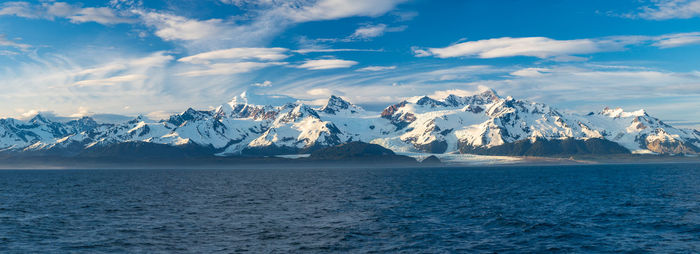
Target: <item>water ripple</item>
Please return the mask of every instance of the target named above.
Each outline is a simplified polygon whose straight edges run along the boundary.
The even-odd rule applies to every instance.
[[[256,253],[297,252],[407,253],[424,252],[665,252],[695,253],[700,251],[700,169],[699,165],[679,164],[675,165],[645,165],[538,167],[505,167],[450,169],[320,169],[209,170],[96,170],[56,171],[0,171],[0,252],[166,252],[211,253],[250,252]]]

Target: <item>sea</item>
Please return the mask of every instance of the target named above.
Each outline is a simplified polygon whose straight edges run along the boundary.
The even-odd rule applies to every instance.
[[[621,253],[700,253],[700,164],[655,164],[648,165],[514,166],[492,166],[457,168],[278,168],[272,169],[72,170],[0,170],[0,253],[354,253]]]

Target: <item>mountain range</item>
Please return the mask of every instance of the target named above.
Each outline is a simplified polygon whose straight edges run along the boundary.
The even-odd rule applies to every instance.
[[[47,155],[67,157],[78,156],[100,156],[104,154],[132,152],[134,157],[144,153],[160,153],[164,151],[185,151],[189,154],[225,156],[261,156],[311,153],[320,149],[357,141],[376,144],[400,153],[460,153],[498,155],[556,156],[579,154],[615,154],[619,153],[681,155],[696,155],[700,153],[700,131],[673,127],[642,110],[627,112],[619,108],[607,108],[586,114],[569,113],[545,104],[500,96],[492,89],[483,89],[468,96],[448,95],[440,98],[425,96],[409,98],[387,107],[381,112],[368,111],[338,96],[331,96],[322,107],[307,105],[291,97],[258,95],[245,92],[228,102],[210,110],[187,109],[166,119],[155,121],[141,116],[118,123],[97,122],[91,116],[67,121],[56,121],[39,114],[28,120],[8,118],[0,119],[0,153],[13,156],[27,155],[38,156]]]

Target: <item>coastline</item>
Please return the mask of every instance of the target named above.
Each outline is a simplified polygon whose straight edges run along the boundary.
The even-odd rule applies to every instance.
[[[179,158],[96,158],[52,157],[43,156],[39,157],[8,157],[0,159],[0,170],[22,170],[101,169],[256,169],[279,168],[363,168],[371,167],[380,168],[462,168],[485,167],[521,167],[540,166],[615,165],[658,164],[691,164],[700,163],[700,157],[648,155],[618,155],[614,156],[582,156],[560,157],[508,156],[492,156],[501,159],[489,161],[483,159],[472,161],[451,161],[447,160],[437,164],[426,164],[420,163],[420,158],[415,162],[400,162],[384,161],[380,158],[373,157],[338,160],[310,160],[306,157],[296,158],[287,158],[275,156],[261,157],[201,157]],[[422,154],[423,157],[435,155],[442,160],[445,156],[439,154]],[[505,161],[503,157],[509,157]]]

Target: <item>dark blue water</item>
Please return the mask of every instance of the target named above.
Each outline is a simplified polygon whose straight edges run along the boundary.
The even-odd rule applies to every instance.
[[[161,170],[0,171],[0,252],[191,252],[200,253],[223,252],[410,252],[621,252],[700,252],[700,165],[635,165],[437,169],[363,169]]]

